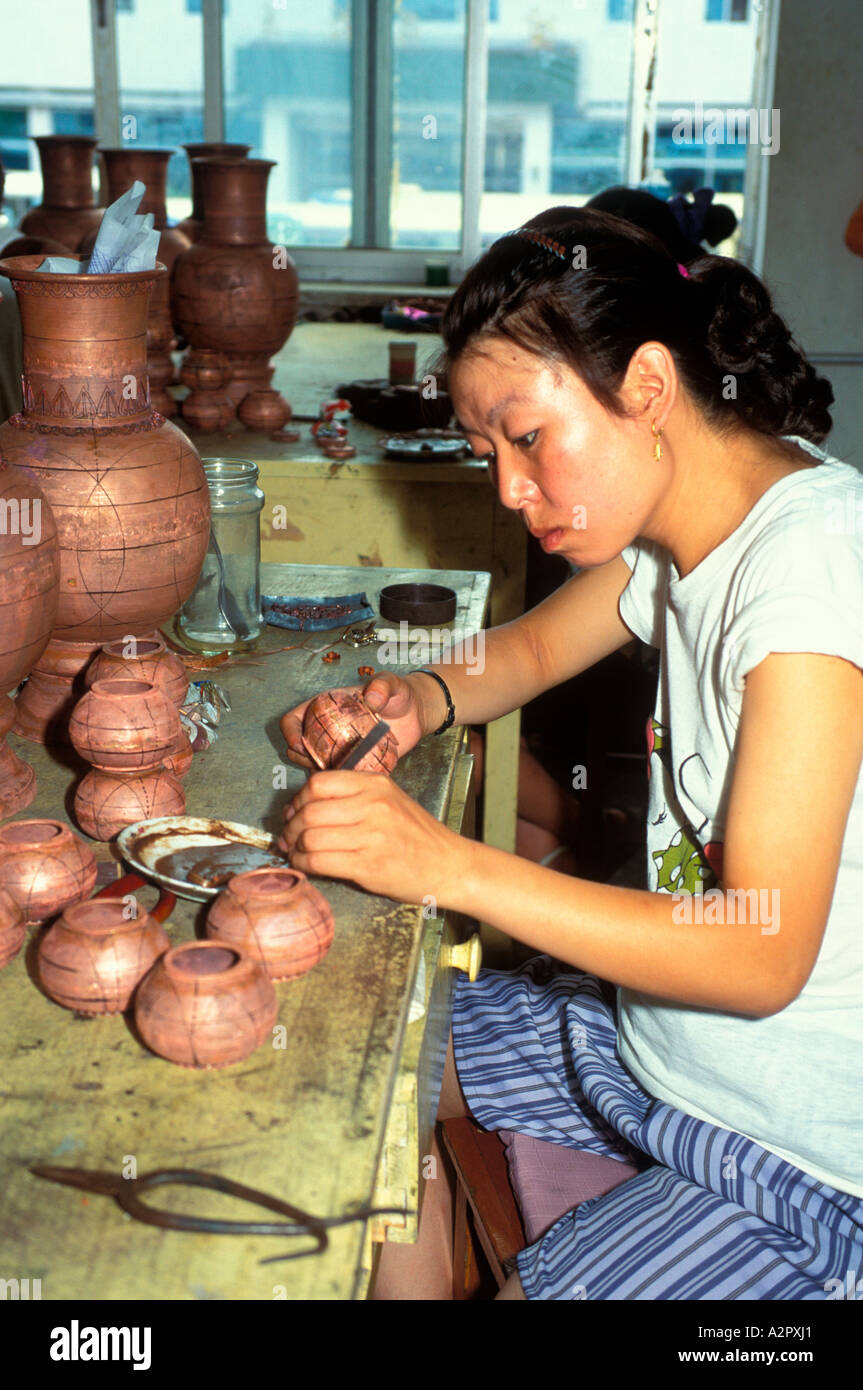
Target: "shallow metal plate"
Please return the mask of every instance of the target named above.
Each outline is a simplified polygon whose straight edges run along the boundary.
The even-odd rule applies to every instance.
[[[199,885],[182,878],[175,878],[157,870],[155,866],[162,857],[178,851],[200,847],[246,845],[274,855],[287,867],[290,860],[277,848],[275,838],[253,827],[213,818],[174,816],[141,821],[126,828],[117,836],[117,843],[125,860],[136,870],[181,897],[199,902],[206,902],[217,896],[225,884],[211,886]]]
[[[422,432],[392,435],[380,442],[387,457],[409,460],[428,461],[437,461],[461,458],[468,447],[468,441],[462,436],[437,435],[430,430],[427,435]]]

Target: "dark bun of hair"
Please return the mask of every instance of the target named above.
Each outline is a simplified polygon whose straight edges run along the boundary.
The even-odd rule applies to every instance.
[[[616,215],[654,235],[664,244],[675,261],[687,264],[702,254],[702,240],[714,247],[729,237],[737,227],[737,216],[727,205],[713,203],[713,190],[708,188],[698,189],[691,199],[683,195],[676,195],[668,202],[643,189],[615,186],[595,195],[584,206]]]
[[[696,256],[702,254],[700,246],[691,242],[685,237],[669,204],[644,190],[615,186],[594,196],[586,203],[586,207],[614,215],[654,235],[665,245],[669,253],[676,261],[687,262]]]
[[[734,212],[729,206],[722,204],[711,204],[705,214],[702,240],[707,242],[710,246],[715,247],[732,235],[738,224],[738,220]]]
[[[795,341],[786,323],[774,310],[769,292],[760,280],[741,263],[729,258],[706,255],[690,264],[690,275],[713,307],[706,335],[706,349],[722,375],[733,377],[738,413],[750,427],[774,434],[796,434],[818,443],[828,435],[832,423],[829,409],[835,397],[829,382],[815,371]]]

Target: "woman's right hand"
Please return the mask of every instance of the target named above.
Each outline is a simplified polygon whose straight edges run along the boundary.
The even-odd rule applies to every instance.
[[[389,725],[398,745],[398,756],[402,756],[416,745],[424,735],[423,708],[413,683],[391,672],[377,674],[363,686],[338,687],[339,690],[350,690],[361,695],[370,709]],[[288,760],[298,766],[311,769],[317,767],[308,756],[302,741],[302,729],[305,713],[310,700],[306,700],[286,713],[280,720],[280,728],[286,743]]]

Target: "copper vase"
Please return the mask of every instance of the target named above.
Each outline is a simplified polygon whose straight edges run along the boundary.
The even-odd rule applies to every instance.
[[[262,962],[273,980],[293,979],[305,974],[327,954],[334,937],[333,914],[326,899],[300,870],[263,868],[234,876],[209,909],[206,929],[209,939],[241,949]]]
[[[292,417],[292,408],[276,390],[254,390],[247,394],[239,406],[237,413],[240,420],[248,429],[270,433],[281,429]]]
[[[176,261],[172,287],[173,319],[194,348],[209,348],[225,354],[233,368],[230,383],[222,392],[236,410],[249,392],[268,388],[274,371],[269,358],[281,348],[293,330],[298,308],[298,280],[295,266],[284,247],[273,247],[266,234],[266,185],[274,160],[209,158],[197,160],[204,200],[205,221],[199,240]]]
[[[4,521],[0,530],[0,692],[11,690],[25,677],[45,652],[57,614],[60,576],[59,542],[53,514],[38,486],[24,471],[0,460],[0,515]],[[5,694],[0,694],[0,820],[28,806],[35,796],[35,773],[7,745],[5,739],[15,720],[15,706]]]
[[[234,407],[222,388],[226,387],[231,377],[231,366],[224,354],[208,349],[191,349],[184,358],[180,374],[180,381],[190,388],[190,393],[182,402],[181,409],[184,420],[197,429],[208,431],[224,430],[234,419]]]
[[[64,822],[50,819],[14,821],[0,829],[0,884],[19,904],[29,926],[45,921],[70,905],[88,897],[95,883],[98,868],[92,851]]]
[[[148,319],[147,347],[152,407],[169,418],[177,414],[177,405],[167,388],[173,377],[173,365],[170,354],[175,344],[171,313],[170,280],[176,258],[192,244],[181,230],[168,222],[166,206],[167,167],[174,149],[140,148],[129,146],[100,149],[105,171],[108,203],[113,203],[138,180],[146,184],[146,191],[138,209],[139,214],[153,213],[155,229],[160,231],[157,261],[167,266],[168,276],[157,282],[151,294]],[[91,250],[96,241],[94,237],[81,248]]]
[[[246,1058],[269,1037],[279,1011],[274,986],[260,962],[234,948],[197,941],[178,946],[161,958],[141,983],[135,997],[135,1021],[144,1043],[161,1056],[186,1067],[205,1068],[229,1066]]]
[[[186,151],[189,163],[192,200],[192,214],[177,224],[177,229],[189,238],[190,242],[197,241],[203,228],[204,216],[203,192],[197,162],[200,158],[211,157],[241,158],[248,154],[252,146],[244,144],[212,141],[206,142],[185,143],[181,147]]]
[[[16,732],[44,743],[48,725],[61,738],[74,696],[71,681],[85,668],[97,648],[114,639],[147,634],[171,618],[196,586],[209,539],[209,495],[200,459],[185,434],[150,407],[146,352],[147,306],[151,285],[167,276],[165,269],[110,275],[56,275],[37,272],[38,256],[0,262],[16,291],[22,318],[24,411],[0,425],[0,455],[29,472],[49,502],[58,530],[61,574],[57,617],[52,637],[20,697]]]
[[[4,244],[2,253],[4,257],[15,257],[27,255],[38,255],[42,258],[49,256],[69,256],[74,254],[70,248],[50,238],[27,236],[22,236]]]
[[[67,249],[66,254],[76,252],[85,238],[99,226],[104,210],[95,206],[92,183],[93,152],[97,143],[95,138],[83,136],[47,135],[35,137],[42,167],[43,195],[42,203],[28,212],[20,223],[21,232],[29,237],[52,240]]]
[[[378,719],[358,694],[352,691],[338,689],[321,693],[309,702],[303,721],[302,741],[311,759],[322,769],[336,769],[359,741],[373,729]],[[357,771],[391,772],[398,761],[398,745],[393,733],[387,733],[357,764]]]
[[[46,993],[56,1002],[79,1013],[98,1015],[121,1013],[129,1008],[136,988],[158,959],[170,949],[171,943],[163,927],[141,908],[131,917],[127,901],[96,898],[67,908],[40,941],[37,953],[39,976]]]

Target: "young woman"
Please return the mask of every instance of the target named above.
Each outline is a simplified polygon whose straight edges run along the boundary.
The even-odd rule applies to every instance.
[[[418,904],[426,896],[501,928],[540,953],[515,972],[483,971],[475,984],[458,979],[452,1037],[459,1082],[477,1122],[640,1163],[639,1175],[564,1216],[522,1254],[504,1296],[534,1299],[825,1299],[863,1272],[863,1109],[858,1073],[863,1037],[863,477],[816,447],[829,431],[832,393],[798,351],[760,281],[739,263],[708,255],[682,268],[651,235],[598,211],[555,208],[495,244],[469,271],[445,314],[443,364],[460,421],[506,506],[518,511],[546,549],[569,556],[583,571],[535,609],[487,635],[482,677],[454,664],[438,666],[459,723],[492,721],[639,636],[661,651],[657,705],[649,726],[648,892],[591,883],[452,835],[384,775],[315,773],[286,810],[284,842],[299,869],[354,880],[371,891]],[[365,696],[393,727],[403,754],[446,722],[449,702],[438,681],[421,672],[374,677]],[[300,706],[281,721],[291,758],[301,764]],[[616,1012],[609,1009],[597,980],[618,985]]]

